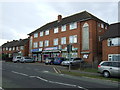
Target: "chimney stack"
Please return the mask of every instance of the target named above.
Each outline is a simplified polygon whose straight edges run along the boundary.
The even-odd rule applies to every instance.
[[[62,15],[58,15],[58,21],[59,23],[62,19]]]

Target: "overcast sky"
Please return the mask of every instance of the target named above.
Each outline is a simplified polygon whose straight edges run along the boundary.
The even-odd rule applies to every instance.
[[[34,2],[32,1],[28,2],[28,1],[17,2],[14,0],[10,2],[4,2],[5,0],[2,2],[0,2],[0,23],[0,28],[1,32],[0,33],[2,36],[0,39],[0,45],[8,41],[16,40],[21,38],[23,39],[29,37],[26,35],[38,28],[47,23],[57,20],[57,16],[60,14],[63,18],[69,16],[86,10],[87,11],[101,19],[109,24],[118,22],[118,2],[83,2],[79,1],[75,2],[73,1],[75,0],[68,2],[69,0],[58,2],[54,1],[56,0],[50,2],[46,1],[34,0]]]

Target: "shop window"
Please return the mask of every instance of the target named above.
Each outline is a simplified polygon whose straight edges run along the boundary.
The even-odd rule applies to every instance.
[[[54,28],[54,33],[58,33],[58,27],[56,28]]]
[[[77,22],[73,22],[75,23],[70,23],[70,30],[78,28],[77,27]]]
[[[86,23],[83,25],[82,32],[82,50],[89,50],[89,27],[88,23]]]
[[[69,43],[77,43],[77,35],[72,35],[74,36],[70,36],[69,39]]]
[[[109,38],[108,41],[108,46],[120,46],[120,38]]]
[[[55,39],[54,40],[54,45],[58,45],[58,38],[57,38]]]
[[[61,31],[66,31],[66,25],[64,25],[61,27]]]
[[[120,61],[120,54],[109,54],[108,56],[108,60],[111,61]]]
[[[61,40],[61,44],[66,44],[66,37],[62,37]]]

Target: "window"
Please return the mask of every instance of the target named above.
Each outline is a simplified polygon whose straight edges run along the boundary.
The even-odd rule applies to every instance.
[[[35,33],[34,36],[34,38],[37,38],[38,37],[38,33]]]
[[[44,31],[40,32],[40,36],[43,36],[43,32]]]
[[[61,27],[61,31],[66,31],[66,25],[64,25]]]
[[[37,48],[38,47],[38,43],[36,42],[34,42],[33,45],[34,48]]]
[[[40,41],[39,43],[39,47],[43,47],[43,41]]]
[[[77,22],[73,22],[75,23],[71,23],[70,26],[70,30],[77,28]]]
[[[82,50],[89,50],[89,27],[88,23],[85,23],[82,28]]]
[[[102,22],[101,24],[101,28],[104,28],[104,24]]]
[[[57,38],[55,39],[54,40],[54,45],[58,45],[58,38]]]
[[[108,46],[120,46],[120,38],[109,38],[108,41]]]
[[[100,23],[98,23],[98,27],[100,27]]]
[[[15,47],[13,47],[13,50],[15,50]]]
[[[8,47],[6,47],[6,50],[8,50]]]
[[[17,48],[16,46],[16,50],[19,50],[18,46]]]
[[[108,56],[108,60],[111,61],[120,61],[120,54],[109,54]]]
[[[45,40],[45,46],[49,46],[49,40]]]
[[[20,46],[20,49],[23,50],[24,48],[24,46]]]
[[[111,66],[112,64],[112,62],[105,62],[100,65],[104,66]]]
[[[69,39],[69,43],[77,43],[77,35],[72,35],[74,36],[70,36]]]
[[[45,35],[49,35],[49,30],[46,30],[45,33]]]
[[[61,44],[66,44],[66,37],[62,37],[61,40]]]
[[[58,33],[58,27],[56,28],[54,28],[54,33]]]
[[[9,48],[9,52],[10,51],[13,49]]]
[[[105,29],[107,29],[108,28],[106,24]]]

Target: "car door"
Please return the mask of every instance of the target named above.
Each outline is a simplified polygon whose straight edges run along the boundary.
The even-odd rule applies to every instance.
[[[114,76],[119,76],[120,75],[119,71],[120,73],[120,69],[119,64],[118,62],[112,62],[112,67],[109,69],[111,69],[110,72],[111,70],[111,75]]]

